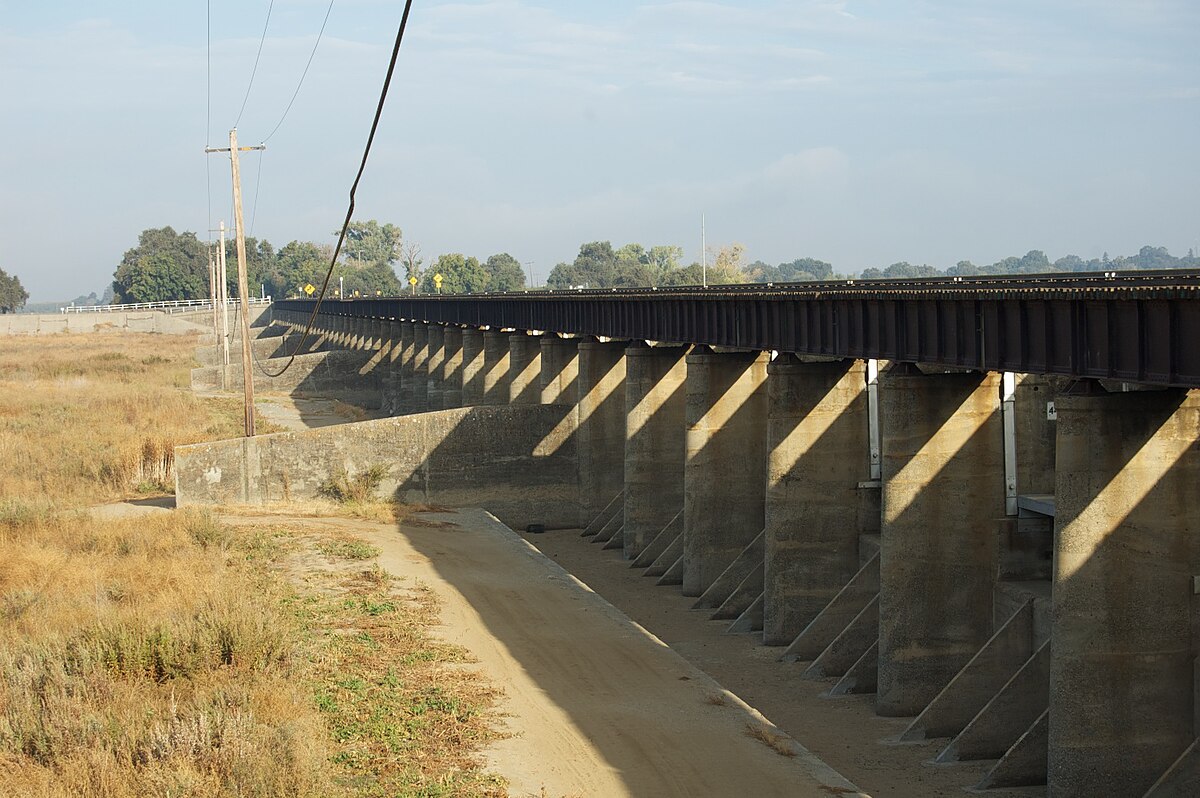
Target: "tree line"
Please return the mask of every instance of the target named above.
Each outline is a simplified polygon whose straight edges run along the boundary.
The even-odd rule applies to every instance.
[[[14,313],[25,305],[29,297],[28,293],[23,287],[17,275],[10,275],[0,268],[0,313]]]
[[[609,240],[583,243],[573,261],[558,263],[547,276],[546,287],[553,289],[669,286],[744,283],[773,283],[856,278],[875,279],[1180,268],[1200,268],[1200,260],[1191,249],[1185,257],[1172,256],[1164,247],[1143,246],[1136,255],[1085,259],[1071,254],[1053,261],[1039,249],[981,266],[965,260],[944,270],[925,264],[897,263],[852,274],[838,272],[831,263],[808,256],[774,264],[759,261],[746,263],[744,247],[738,243],[710,248],[704,265],[695,261],[684,266],[682,246],[629,243],[616,249]],[[402,294],[410,292],[477,293],[525,290],[527,274],[521,262],[510,253],[498,253],[483,259],[461,253],[441,254],[426,267],[419,245],[405,240],[398,226],[371,220],[351,224],[326,296],[336,298],[339,286],[348,297]],[[191,232],[178,233],[170,226],[144,230],[113,273],[112,300],[113,304],[208,297],[208,247]],[[332,245],[295,240],[276,250],[267,239],[246,238],[249,289],[279,298],[302,296],[305,285],[320,287],[332,256]],[[10,312],[28,299],[20,284],[0,271],[0,310]],[[236,248],[232,238],[225,243],[230,296],[236,295]]]

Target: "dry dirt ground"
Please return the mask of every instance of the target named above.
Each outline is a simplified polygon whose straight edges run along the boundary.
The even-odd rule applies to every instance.
[[[425,514],[397,529],[390,525],[335,519],[307,519],[308,523],[330,523],[344,526],[381,549],[380,565],[397,576],[427,583],[443,602],[441,636],[472,651],[481,670],[507,693],[501,707],[510,736],[487,752],[488,768],[508,779],[513,796],[819,796],[860,794],[848,782],[773,727],[754,711],[485,513],[467,509],[453,514]]]
[[[682,597],[677,587],[658,587],[638,569],[631,569],[618,550],[604,551],[574,530],[523,536],[549,557],[681,655],[759,711],[814,754],[875,798],[927,798],[964,795],[964,788],[976,783],[993,762],[934,765],[930,763],[948,741],[940,740],[916,744],[900,744],[890,741],[903,731],[911,719],[882,718],[875,715],[870,694],[830,698],[823,695],[836,680],[812,681],[801,678],[807,663],[782,663],[777,660],[783,649],[761,646],[761,636],[727,634],[729,621],[709,621],[710,611],[691,610],[694,599]],[[994,790],[983,793],[992,798],[1045,796],[1045,787],[1016,790]]]

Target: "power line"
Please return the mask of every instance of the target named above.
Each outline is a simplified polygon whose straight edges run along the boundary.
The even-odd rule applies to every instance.
[[[325,29],[335,0],[330,0],[325,17],[322,24],[315,43],[301,76],[299,82],[280,119],[276,125],[262,142],[265,144],[275,133],[283,123],[287,116],[300,91],[316,53]]]
[[[274,0],[271,0],[269,6],[258,50],[246,92],[241,108],[233,126],[235,128],[237,127],[243,114],[250,95],[266,36],[273,7]]]
[[[346,236],[354,212],[356,191],[363,175],[379,124],[394,72],[399,52],[406,28],[413,0],[406,0],[386,75],[360,165],[350,190],[348,209],[326,274],[323,281],[318,297],[299,343],[288,359],[287,363],[276,373],[268,372],[260,366],[260,370],[269,377],[278,377],[287,371],[294,362],[297,355],[304,347],[310,335],[317,314],[323,301],[338,257]]]
[[[262,167],[265,156],[265,150],[258,153],[258,165],[254,198],[252,208],[250,230],[250,236],[253,237],[255,227],[257,206],[261,181]]]

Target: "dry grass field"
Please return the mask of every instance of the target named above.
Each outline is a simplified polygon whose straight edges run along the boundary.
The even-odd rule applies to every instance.
[[[480,745],[494,736],[489,712],[497,693],[461,664],[466,652],[433,641],[426,629],[438,620],[436,603],[420,585],[398,583],[372,563],[376,550],[344,533],[327,535],[289,525],[286,517],[236,518],[236,525],[199,511],[158,511],[117,518],[88,511],[92,505],[171,490],[173,445],[237,435],[241,419],[238,399],[197,399],[186,387],[195,339],[169,336],[110,335],[0,340],[0,796],[398,796],[504,795],[504,785],[479,770],[474,758]]]

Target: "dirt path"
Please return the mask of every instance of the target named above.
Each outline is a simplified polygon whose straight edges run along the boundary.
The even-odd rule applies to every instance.
[[[709,621],[710,612],[690,610],[694,599],[682,597],[677,588],[658,587],[622,558],[619,551],[604,551],[572,530],[525,536],[531,543],[689,660],[748,702],[824,761],[876,798],[937,798],[963,795],[963,788],[975,784],[992,763],[974,762],[945,766],[928,764],[940,751],[946,740],[900,745],[886,741],[902,733],[911,719],[882,718],[874,714],[871,696],[823,697],[834,681],[809,681],[801,677],[807,663],[779,663],[781,649],[762,646],[754,635],[727,635],[728,622]],[[994,798],[1045,795],[1045,787],[1016,790],[996,790],[986,793]]]
[[[394,575],[427,583],[442,600],[442,624],[437,634],[472,651],[482,672],[506,691],[501,708],[512,736],[487,752],[489,768],[509,779],[512,796],[580,796],[610,798],[625,796],[763,796],[860,795],[851,784],[773,727],[758,714],[484,512],[467,510],[452,514],[426,515],[398,531],[389,525],[338,519],[304,519],[305,524],[325,524],[351,530],[381,549],[380,564]]]

